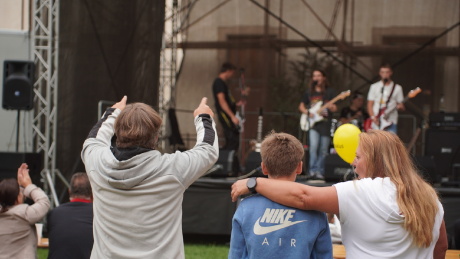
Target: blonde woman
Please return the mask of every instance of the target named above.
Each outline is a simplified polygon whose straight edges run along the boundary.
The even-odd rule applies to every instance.
[[[447,238],[443,218],[444,211],[435,190],[419,176],[405,147],[397,135],[384,131],[376,130],[360,134],[359,143],[356,153],[356,157],[352,164],[358,176],[357,180],[339,183],[329,187],[314,187],[296,183],[258,178],[255,190],[259,193],[276,202],[285,205],[308,210],[318,210],[339,215],[342,228],[342,240],[347,252],[347,258],[444,258],[447,247]],[[247,180],[241,180],[232,185],[232,201],[236,200],[238,196],[248,193]]]

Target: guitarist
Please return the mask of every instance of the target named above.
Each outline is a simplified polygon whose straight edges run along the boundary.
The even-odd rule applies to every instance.
[[[309,177],[318,180],[324,180],[324,161],[326,156],[329,152],[329,148],[331,141],[330,134],[330,130],[332,122],[332,113],[338,110],[336,104],[330,104],[321,115],[325,119],[317,122],[309,128]],[[307,90],[304,95],[299,106],[299,111],[309,116],[313,116],[313,114],[309,114],[309,108],[321,100],[324,104],[335,97],[336,93],[333,88],[328,87],[327,79],[325,73],[321,70],[317,69],[312,72],[312,81],[310,89]]]
[[[392,125],[387,128],[380,129],[395,133],[397,133],[398,110],[404,110],[405,108],[403,102],[404,98],[402,88],[400,85],[391,80],[391,77],[393,72],[391,66],[388,64],[384,64],[380,66],[379,73],[381,80],[371,85],[368,94],[368,98],[367,107],[370,117],[376,125],[381,125],[381,117],[386,116],[386,121],[392,122]],[[393,107],[398,107],[391,113],[386,115],[384,112],[386,109],[390,109]]]
[[[228,62],[222,63],[222,66],[219,75],[214,81],[212,87],[216,110],[218,117],[223,129],[225,138],[225,144],[221,149],[230,150],[234,150],[238,153],[239,145],[239,126],[240,122],[236,115],[237,107],[242,104],[241,101],[237,103],[231,93],[227,85],[227,81],[233,77],[237,67]],[[242,91],[242,95],[247,93]]]

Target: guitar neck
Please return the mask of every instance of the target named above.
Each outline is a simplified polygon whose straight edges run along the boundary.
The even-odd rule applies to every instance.
[[[388,114],[394,111],[399,106],[396,106],[392,108],[385,113]],[[410,98],[411,97],[408,96],[404,97],[404,98],[401,103],[403,103],[407,102]]]
[[[318,109],[317,113],[319,114],[328,106],[332,104],[333,104],[339,100],[342,97],[339,95],[337,96],[331,100],[329,101]]]

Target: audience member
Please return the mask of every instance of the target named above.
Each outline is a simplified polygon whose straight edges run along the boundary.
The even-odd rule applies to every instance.
[[[233,218],[230,249],[228,258],[306,258],[332,258],[332,247],[327,218],[323,212],[299,210],[278,204],[260,195],[256,194],[242,200]],[[304,154],[303,145],[294,136],[284,133],[272,133],[266,137],[261,146],[262,172],[270,178],[282,181],[295,181],[296,175],[302,173],[302,158]],[[248,188],[255,189],[255,178],[248,180]]]
[[[396,134],[379,130],[372,130],[366,133],[361,133],[355,159],[352,164],[358,176],[358,180],[342,182],[329,187],[315,187],[297,183],[272,179],[257,178],[256,191],[274,201],[292,207],[311,210],[318,210],[339,215],[342,228],[342,241],[346,248],[347,258],[444,258],[447,247],[447,237],[443,217],[444,213],[443,208],[433,187],[422,179],[418,173],[405,146]],[[232,187],[232,199],[235,201],[239,195],[249,193],[247,186],[247,180],[239,180]]]
[[[29,174],[29,170],[27,164],[23,163],[18,169],[17,180],[13,178],[0,180],[0,258],[8,259],[15,258],[37,258],[37,245],[38,243],[35,223],[39,222],[46,214],[50,207],[50,202],[46,194],[40,188],[33,184]],[[35,202],[32,205],[24,204],[24,197],[30,198]]]
[[[51,211],[48,215],[47,220],[49,243],[49,259],[58,259],[62,258],[71,259],[73,258],[78,259],[90,258],[93,242],[93,217],[92,194],[90,182],[86,173],[75,173],[71,179],[69,192],[70,202],[61,205]]]
[[[327,213],[328,220],[329,224],[329,231],[330,229],[332,243],[337,244],[342,244],[341,231],[341,226],[338,218],[337,215],[331,213]]]
[[[184,258],[182,230],[182,208],[183,194],[188,187],[214,165],[217,160],[219,151],[212,110],[206,105],[207,99],[203,98],[200,104],[194,112],[194,121],[197,133],[197,144],[191,149],[184,152],[177,151],[172,154],[163,154],[154,149],[157,144],[162,121],[160,116],[148,105],[141,103],[126,104],[127,96],[107,110],[102,118],[93,128],[83,146],[82,157],[93,190],[94,230],[94,242],[91,258]]]

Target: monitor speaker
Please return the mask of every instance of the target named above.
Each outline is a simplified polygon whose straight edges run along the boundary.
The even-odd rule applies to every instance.
[[[207,172],[205,176],[218,178],[219,177],[235,177],[239,175],[240,169],[239,161],[237,155],[237,153],[233,150],[222,150],[222,148],[219,152],[219,157],[217,161],[213,167]]]
[[[343,182],[341,181],[349,180],[353,178],[353,172],[352,168],[350,164],[346,162],[336,154],[330,154],[326,156],[325,161],[325,181],[328,182]]]
[[[263,175],[261,168],[261,156],[260,152],[253,151],[248,154],[248,155],[245,162],[245,171],[244,169],[245,174],[247,174],[251,173],[250,177],[263,177],[266,175]]]
[[[34,74],[34,63],[30,61],[18,61],[4,60],[3,81],[3,100],[2,105],[4,109],[19,110],[30,110],[33,108],[34,90],[33,92]]]

